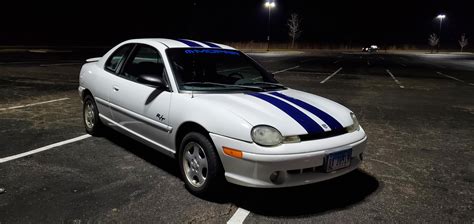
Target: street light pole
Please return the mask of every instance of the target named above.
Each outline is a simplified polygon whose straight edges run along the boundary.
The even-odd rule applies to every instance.
[[[438,42],[438,52],[440,48],[440,43],[442,31],[442,23],[444,18],[445,20],[446,16],[447,15],[441,14],[436,17],[436,18],[440,20],[439,36],[438,39],[439,39]]]
[[[275,0],[267,0],[265,3],[265,7],[268,8],[268,20],[267,37],[267,51],[269,51],[270,38],[271,28],[271,9],[275,7],[276,5],[274,1]]]

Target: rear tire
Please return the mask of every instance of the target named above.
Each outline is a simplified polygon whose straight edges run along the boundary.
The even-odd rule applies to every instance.
[[[223,180],[223,169],[218,155],[212,142],[203,134],[196,132],[190,132],[182,139],[180,146],[178,158],[180,171],[187,189],[196,196],[208,196],[209,193],[218,191],[219,186],[222,186]]]
[[[94,136],[98,136],[100,133],[103,127],[103,125],[100,120],[98,109],[94,99],[91,95],[88,95],[84,97],[83,106],[83,121],[85,128],[86,132]]]

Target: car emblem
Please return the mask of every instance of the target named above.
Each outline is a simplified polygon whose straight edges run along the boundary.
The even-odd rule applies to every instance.
[[[155,116],[160,120],[158,121],[162,121],[166,119],[162,116],[164,115],[160,115],[159,113]]]

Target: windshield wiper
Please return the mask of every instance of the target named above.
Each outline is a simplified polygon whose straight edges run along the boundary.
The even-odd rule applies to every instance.
[[[283,85],[278,83],[266,82],[250,82],[248,83],[242,83],[242,85],[257,85],[261,84],[268,85],[275,87],[286,87]]]
[[[182,85],[207,86],[215,86],[230,87],[234,87],[247,89],[254,90],[263,91],[264,89],[260,87],[254,86],[241,85],[227,84],[218,83],[210,82],[186,82],[182,84]]]

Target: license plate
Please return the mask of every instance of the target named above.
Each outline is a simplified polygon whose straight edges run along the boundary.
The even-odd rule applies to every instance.
[[[325,159],[325,166],[326,172],[330,172],[350,166],[351,162],[352,153],[352,149],[347,149],[349,150],[345,150],[333,153],[327,155]]]

